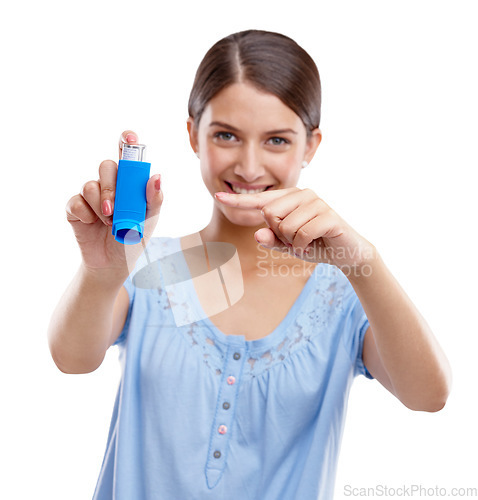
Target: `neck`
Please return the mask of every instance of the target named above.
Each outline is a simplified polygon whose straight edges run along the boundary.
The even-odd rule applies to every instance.
[[[268,228],[265,223],[255,226],[242,226],[234,224],[227,219],[220,211],[214,210],[212,217],[208,225],[199,232],[203,242],[225,242],[233,244],[237,250],[242,265],[248,268],[255,268],[260,261],[269,263],[275,261],[282,257],[281,253],[261,246],[254,238],[254,233],[261,228]]]

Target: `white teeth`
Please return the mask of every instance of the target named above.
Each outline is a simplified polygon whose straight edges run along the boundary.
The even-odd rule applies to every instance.
[[[262,192],[266,190],[267,188],[268,187],[265,188],[249,190],[237,187],[233,185],[231,185],[233,191],[239,194],[250,194]]]

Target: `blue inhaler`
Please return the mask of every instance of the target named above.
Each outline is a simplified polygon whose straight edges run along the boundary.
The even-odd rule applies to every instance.
[[[112,233],[117,241],[123,244],[136,244],[140,242],[143,237],[144,229],[144,223],[146,211],[146,187],[150,174],[150,168],[151,164],[143,161],[143,154],[145,149],[145,145],[137,144],[123,144],[122,151],[122,158],[119,160],[118,167],[114,208],[112,227]]]

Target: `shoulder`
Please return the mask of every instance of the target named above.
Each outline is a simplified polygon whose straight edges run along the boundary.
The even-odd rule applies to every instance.
[[[169,255],[177,251],[178,239],[171,237],[162,236],[151,238],[146,245],[143,245],[143,250],[138,258],[135,248],[131,250],[125,245],[126,258],[128,263],[129,276],[125,285],[133,290],[137,288],[142,289],[154,289],[161,285],[160,270],[162,260]],[[128,252],[131,252],[131,257],[129,258]]]
[[[152,237],[145,246],[143,244],[143,251],[130,269],[130,273],[137,272],[143,268],[177,251],[180,249],[179,238],[177,237],[159,236],[157,237]],[[127,253],[129,248],[124,248]]]

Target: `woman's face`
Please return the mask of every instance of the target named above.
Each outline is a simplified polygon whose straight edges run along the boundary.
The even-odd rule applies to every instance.
[[[303,161],[310,162],[321,140],[321,133],[317,128],[308,140],[305,126],[300,118],[275,95],[260,91],[248,83],[235,83],[225,88],[210,100],[205,108],[197,129],[192,119],[188,119],[188,127],[191,144],[194,150],[199,153],[202,177],[211,195],[219,191],[242,193],[287,188],[296,186]],[[233,223],[245,226],[256,226],[265,224],[259,210],[249,210],[227,207],[215,200],[215,209],[219,210]]]

